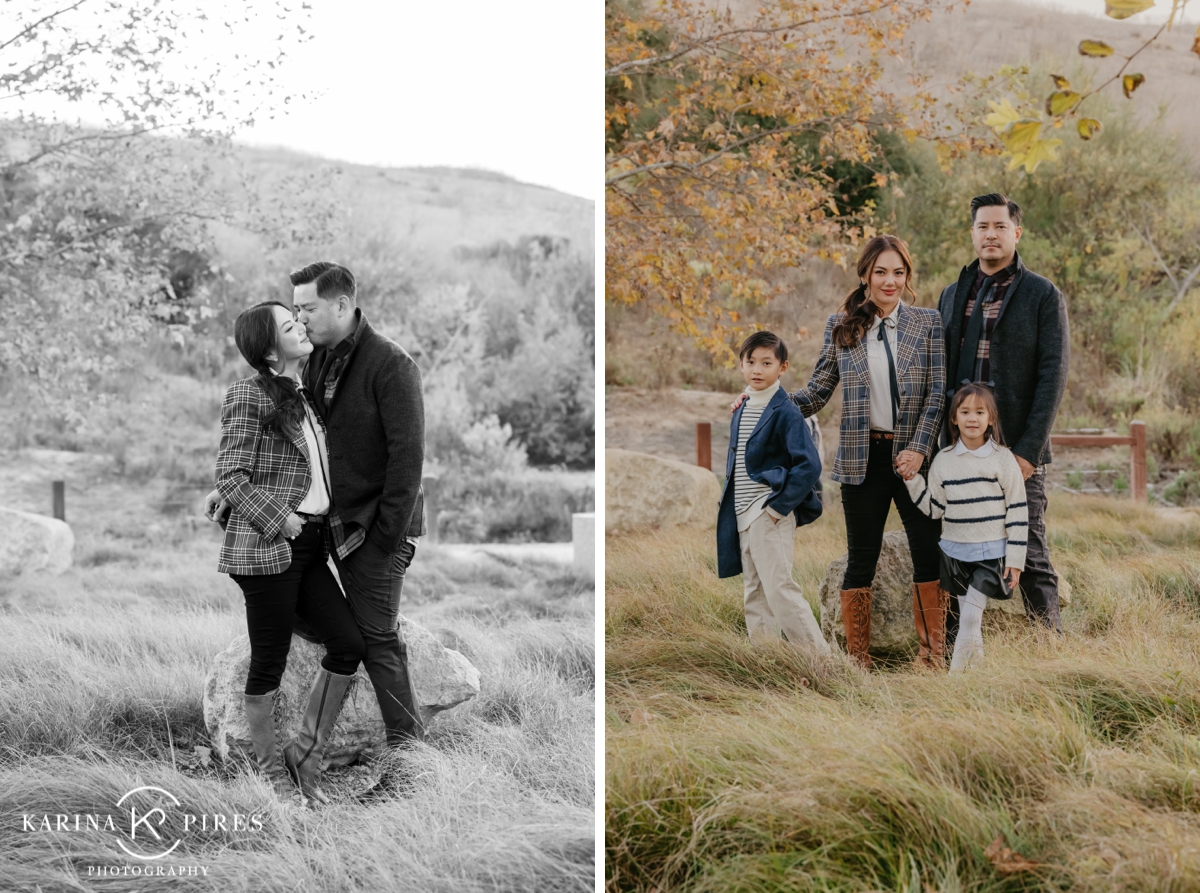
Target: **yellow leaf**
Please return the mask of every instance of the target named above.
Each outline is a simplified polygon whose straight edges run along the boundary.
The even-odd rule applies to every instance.
[[[1151,8],[1155,5],[1154,0],[1106,0],[1105,14],[1119,21]]]
[[[989,100],[988,105],[993,109],[993,113],[985,117],[984,122],[987,126],[994,128],[1003,128],[1020,119],[1020,115],[1012,106],[1006,97],[1002,102],[998,104]]]
[[[622,75],[621,79],[626,89],[632,89],[632,81],[628,76]]]
[[[1042,121],[1038,119],[1024,118],[1010,124],[1001,135],[1007,150],[1014,155],[1026,153],[1032,144],[1038,140],[1042,127]]]
[[[1200,28],[1198,28],[1196,37],[1193,45],[1191,51],[1200,57]]]
[[[1048,140],[1037,140],[1025,155],[1022,163],[1027,171],[1033,173],[1042,161],[1053,161],[1057,159],[1056,150],[1062,143],[1061,139],[1056,138]]]
[[[1079,92],[1067,90],[1053,92],[1046,100],[1045,105],[1047,113],[1054,116],[1061,116],[1076,106],[1083,97]]]
[[[1114,48],[1105,42],[1096,40],[1082,40],[1078,46],[1078,50],[1081,55],[1093,57],[1104,57],[1111,56],[1114,52]]]
[[[1102,129],[1102,125],[1099,120],[1091,118],[1081,118],[1077,125],[1077,130],[1081,139],[1088,140]]]
[[[1055,74],[1051,74],[1050,76],[1056,87],[1059,90],[1069,91],[1071,89],[1069,80],[1063,76]]]
[[[1145,75],[1138,73],[1124,75],[1122,79],[1122,85],[1124,93],[1127,98],[1131,98],[1134,91],[1145,82]]]

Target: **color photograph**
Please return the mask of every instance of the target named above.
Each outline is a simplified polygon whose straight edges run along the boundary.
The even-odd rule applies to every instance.
[[[895,2],[610,0],[606,3],[604,259],[604,888],[615,893],[750,891],[1131,891],[1200,889],[1200,843],[1195,780],[1200,761],[1200,395],[1200,9],[1181,0],[899,0]]]

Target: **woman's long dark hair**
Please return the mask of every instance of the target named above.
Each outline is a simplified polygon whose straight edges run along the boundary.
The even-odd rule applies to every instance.
[[[277,301],[268,301],[256,305],[242,312],[235,321],[234,332],[235,343],[246,362],[258,372],[258,381],[274,404],[274,409],[263,419],[262,426],[286,436],[300,430],[305,411],[303,397],[292,378],[274,374],[266,357],[273,351],[279,356],[278,330],[273,308],[281,307],[291,313],[291,308]]]
[[[911,285],[913,278],[913,265],[907,244],[901,238],[888,234],[880,234],[869,240],[864,247],[857,261],[856,270],[861,284],[847,295],[840,310],[846,315],[833,327],[832,335],[833,343],[844,348],[850,348],[857,344],[872,324],[878,308],[868,297],[868,285],[870,273],[882,253],[889,250],[897,252],[901,258],[906,270],[905,290],[915,299],[916,295]]]

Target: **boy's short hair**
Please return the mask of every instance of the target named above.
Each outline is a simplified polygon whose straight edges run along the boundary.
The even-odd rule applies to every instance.
[[[739,351],[739,361],[743,361],[757,349],[763,347],[772,349],[776,357],[781,364],[788,361],[788,352],[785,344],[777,335],[768,331],[759,331],[749,336],[742,344]]]

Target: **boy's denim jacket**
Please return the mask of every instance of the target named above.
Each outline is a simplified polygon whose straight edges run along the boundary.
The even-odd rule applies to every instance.
[[[769,402],[747,442],[745,453],[746,470],[751,479],[769,485],[772,491],[765,504],[783,516],[793,511],[798,526],[814,522],[822,513],[820,495],[813,490],[821,474],[821,462],[804,416],[781,387]],[[733,479],[740,422],[745,402],[732,416],[725,483],[717,520],[718,574],[721,578],[742,574],[740,539],[738,532]]]

